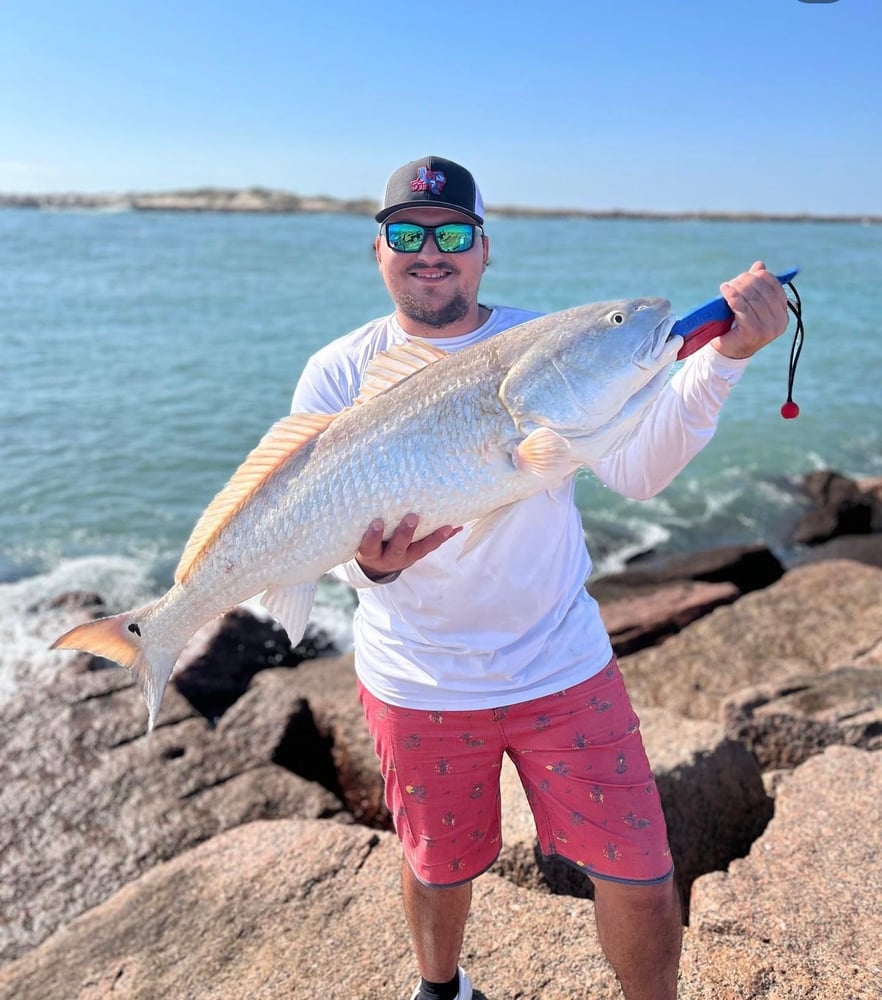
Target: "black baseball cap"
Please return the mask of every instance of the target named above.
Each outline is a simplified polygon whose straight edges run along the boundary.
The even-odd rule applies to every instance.
[[[388,180],[381,209],[375,217],[377,222],[381,223],[394,213],[409,207],[434,207],[451,209],[463,213],[481,226],[484,221],[484,209],[481,195],[472,175],[467,169],[451,160],[435,156],[427,156],[408,163],[394,171]]]

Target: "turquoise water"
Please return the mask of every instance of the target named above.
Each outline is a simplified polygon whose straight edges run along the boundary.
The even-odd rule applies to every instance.
[[[334,215],[253,216],[0,210],[0,582],[46,579],[45,587],[94,584],[95,566],[102,566],[101,585],[112,590],[121,565],[142,575],[147,588],[165,587],[195,518],[272,421],[287,412],[291,390],[308,355],[328,340],[391,308],[372,257],[373,220]],[[616,568],[629,555],[653,546],[668,552],[733,541],[767,540],[783,550],[797,507],[792,483],[810,469],[828,466],[849,474],[882,474],[882,421],[879,408],[882,349],[876,302],[882,259],[882,227],[852,224],[490,219],[491,260],[481,299],[547,311],[618,296],[665,295],[680,315],[716,294],[719,283],[761,257],[775,271],[797,264],[807,332],[795,393],[803,415],[786,423],[777,414],[786,393],[789,335],[758,355],[730,401],[715,441],[662,496],[646,503],[624,501],[584,476],[578,489],[589,543],[602,568]]]

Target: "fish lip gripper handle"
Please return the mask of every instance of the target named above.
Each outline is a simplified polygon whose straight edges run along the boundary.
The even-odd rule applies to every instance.
[[[733,314],[725,299],[719,296],[703,304],[676,321],[671,329],[669,336],[682,336],[685,341],[677,356],[677,360],[684,359],[714,338],[724,333],[732,326]],[[775,276],[782,285],[792,280],[798,272],[798,267]]]

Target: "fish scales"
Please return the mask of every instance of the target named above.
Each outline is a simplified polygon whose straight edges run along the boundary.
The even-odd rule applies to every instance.
[[[458,524],[475,516],[490,503],[504,499],[510,486],[506,479],[524,478],[500,450],[505,439],[514,440],[515,426],[502,405],[488,406],[483,396],[494,393],[500,377],[489,372],[466,389],[447,384],[447,369],[461,359],[455,355],[412,376],[392,392],[346,411],[249,501],[234,525],[220,533],[191,580],[195,586],[223,572],[227,561],[234,558],[241,578],[239,600],[244,600],[275,578],[288,584],[314,577],[354,554],[367,523],[381,516],[392,526],[411,510],[422,515],[420,538],[452,518]],[[487,462],[494,449],[499,461]]]

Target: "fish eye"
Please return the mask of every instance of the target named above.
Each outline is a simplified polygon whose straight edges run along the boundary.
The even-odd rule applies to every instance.
[[[620,325],[624,324],[626,318],[623,312],[619,311],[611,313],[609,318],[611,322],[615,325]]]

